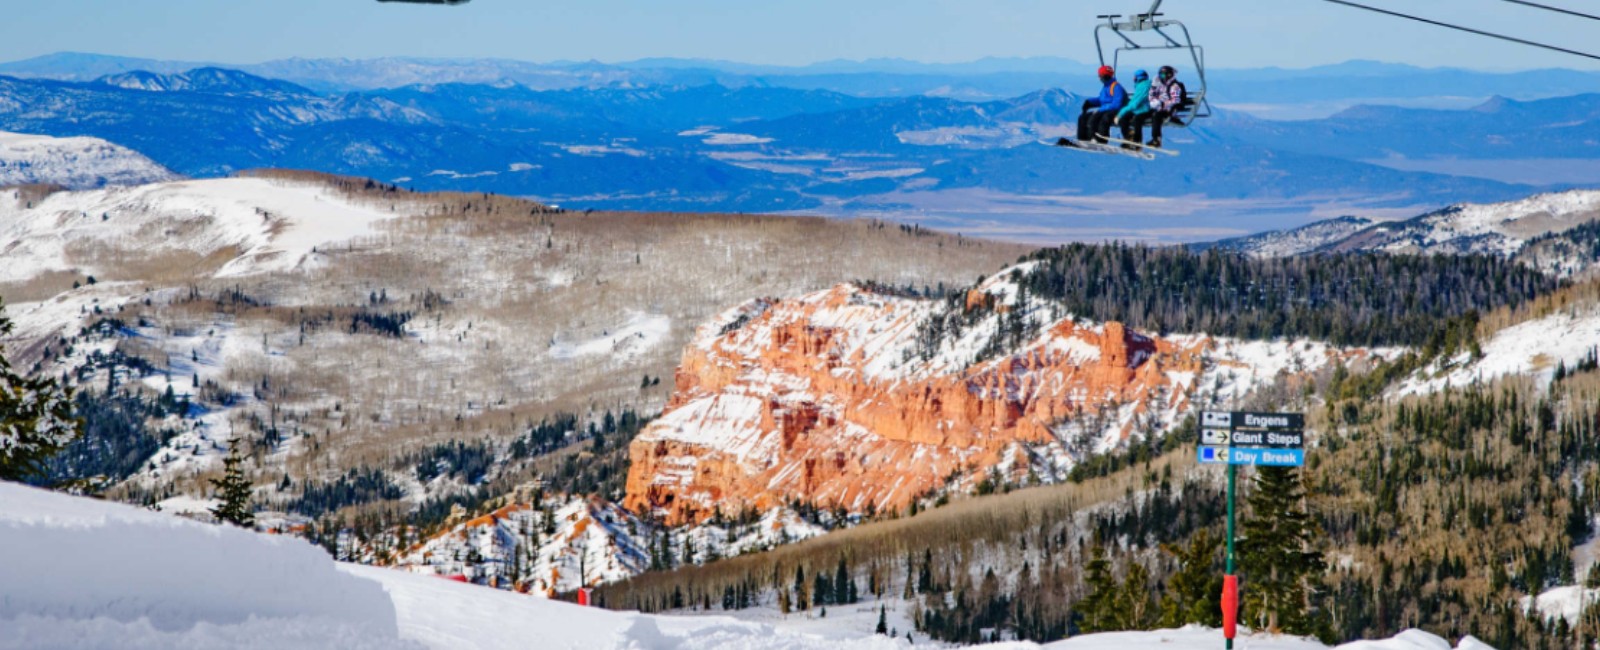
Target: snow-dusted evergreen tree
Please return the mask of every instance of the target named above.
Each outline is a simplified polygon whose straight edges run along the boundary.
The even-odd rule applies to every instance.
[[[28,378],[15,373],[0,348],[0,480],[18,480],[39,472],[41,463],[57,453],[81,433],[81,423],[74,418],[71,389],[50,378]],[[4,305],[0,302],[0,337],[12,331],[12,324],[4,314]]]
[[[1170,577],[1162,600],[1160,626],[1166,628],[1176,628],[1192,623],[1215,627],[1221,627],[1220,593],[1223,587],[1219,560],[1222,540],[1214,537],[1205,529],[1200,529],[1190,540],[1187,546],[1175,544],[1161,544],[1160,548],[1179,562],[1179,570]]]
[[[1080,628],[1085,633],[1113,631],[1120,629],[1117,625],[1116,599],[1118,588],[1111,561],[1107,557],[1104,547],[1097,544],[1091,548],[1090,557],[1084,568],[1084,581],[1088,593],[1075,607],[1077,614],[1081,617]]]
[[[1315,548],[1321,531],[1303,505],[1304,494],[1299,471],[1293,468],[1262,467],[1258,472],[1248,499],[1251,515],[1243,524],[1238,545],[1242,569],[1241,598],[1244,611],[1242,619],[1261,629],[1307,635],[1315,631],[1312,600],[1316,595],[1316,587],[1326,567],[1322,553]]]
[[[209,512],[219,520],[248,528],[254,525],[254,515],[250,505],[251,497],[251,485],[244,475],[240,466],[243,458],[239,451],[238,441],[233,441],[230,453],[224,460],[224,475],[220,479],[214,478],[209,481],[217,490],[218,505]]]

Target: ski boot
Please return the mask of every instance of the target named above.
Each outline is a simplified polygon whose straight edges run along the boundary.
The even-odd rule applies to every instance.
[[[1158,149],[1162,147],[1162,143],[1160,138],[1154,138],[1147,142],[1145,146]]]

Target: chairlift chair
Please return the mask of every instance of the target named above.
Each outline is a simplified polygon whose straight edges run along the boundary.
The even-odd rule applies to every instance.
[[[1174,112],[1175,120],[1169,123],[1170,127],[1186,128],[1197,119],[1210,117],[1212,112],[1207,99],[1207,86],[1204,62],[1204,48],[1194,43],[1186,26],[1180,21],[1164,19],[1158,11],[1164,0],[1155,0],[1148,10],[1123,20],[1123,15],[1098,15],[1104,22],[1095,27],[1095,41],[1101,65],[1109,65],[1120,72],[1120,57],[1125,52],[1141,52],[1151,50],[1187,51],[1192,62],[1195,84],[1185,84],[1188,90],[1189,105]],[[1116,36],[1117,40],[1101,37],[1106,31]]]

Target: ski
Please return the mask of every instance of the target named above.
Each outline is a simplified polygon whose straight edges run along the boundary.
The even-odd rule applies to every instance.
[[[1163,154],[1174,157],[1180,155],[1179,151],[1165,148],[1151,147],[1134,142],[1121,139],[1108,137],[1108,141],[1115,144],[1125,144],[1137,147],[1137,151],[1142,151]]]
[[[1045,141],[1039,141],[1043,144],[1069,149],[1081,150],[1086,152],[1126,156],[1140,158],[1146,160],[1155,160],[1155,154],[1144,151],[1129,150],[1098,143],[1078,142],[1069,139],[1063,138],[1057,142]]]

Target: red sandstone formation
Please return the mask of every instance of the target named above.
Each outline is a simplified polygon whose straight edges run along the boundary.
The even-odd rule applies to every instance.
[[[948,342],[936,357],[925,361],[915,353],[919,329],[944,303],[877,295],[847,284],[793,301],[756,301],[701,329],[676,372],[676,390],[664,413],[633,442],[625,506],[638,513],[654,512],[671,524],[698,522],[718,509],[730,515],[744,508],[764,509],[794,500],[853,511],[906,507],[912,499],[955,478],[972,477],[1002,466],[1016,479],[1065,452],[1061,425],[1102,415],[1088,431],[1113,443],[1127,436],[1140,416],[1172,417],[1186,408],[1187,395],[1203,372],[1203,353],[1210,339],[1190,337],[1187,345],[1144,336],[1116,323],[1083,327],[1066,318],[1042,328],[1043,334],[1006,356],[973,364],[976,346],[1011,308],[1006,290],[976,291],[965,297],[964,309],[984,312],[962,339]]]

